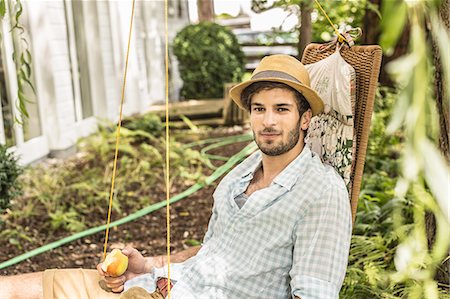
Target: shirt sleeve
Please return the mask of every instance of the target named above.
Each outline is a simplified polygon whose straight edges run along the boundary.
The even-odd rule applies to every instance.
[[[338,299],[340,290],[346,271],[351,237],[352,223],[350,206],[348,194],[346,189],[337,184],[333,184],[324,190],[322,195],[311,203],[304,214],[296,224],[294,235],[293,264],[290,272],[292,296],[297,296],[303,299],[319,299],[323,298]]]

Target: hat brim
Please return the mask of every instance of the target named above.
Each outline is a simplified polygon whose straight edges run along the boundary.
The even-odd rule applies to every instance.
[[[253,79],[243,82],[231,88],[229,92],[230,96],[235,103],[242,109],[246,110],[246,108],[243,104],[241,100],[241,94],[244,89],[253,83],[265,81],[283,83],[293,88],[301,93],[305,98],[311,106],[312,114],[314,116],[322,112],[323,112],[324,106],[323,102],[319,95],[312,89],[300,83],[293,81],[285,79],[273,77],[263,78]]]

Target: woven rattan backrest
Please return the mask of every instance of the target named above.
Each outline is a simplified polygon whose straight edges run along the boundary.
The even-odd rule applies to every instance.
[[[376,90],[377,86],[382,56],[382,51],[380,46],[374,45],[370,46],[356,46],[341,49],[341,56],[355,69],[356,75],[356,102],[353,106],[354,110],[354,129],[353,152],[353,158],[351,176],[351,192],[350,196],[352,215],[354,222],[360,190],[366,153]],[[321,44],[309,44],[305,50],[302,59],[302,64],[308,64],[316,62],[334,53],[335,49],[334,47],[325,50]]]

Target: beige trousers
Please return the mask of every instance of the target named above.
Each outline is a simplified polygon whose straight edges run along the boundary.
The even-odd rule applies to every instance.
[[[52,269],[50,270],[46,270],[43,275],[43,293],[44,299],[128,299],[164,299],[164,297],[157,291],[151,294],[139,287],[134,287],[121,294],[109,292],[97,270],[75,269]]]

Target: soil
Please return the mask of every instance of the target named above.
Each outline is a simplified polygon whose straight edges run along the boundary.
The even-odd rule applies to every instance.
[[[213,202],[212,195],[220,179],[213,183],[176,203],[172,204],[170,210],[171,252],[175,253],[201,242],[206,231],[211,212]],[[51,268],[95,268],[102,256],[105,231],[77,240],[14,265],[0,271],[0,275],[7,275],[40,271]],[[166,231],[166,209],[162,208],[141,218],[118,227],[111,227],[108,244],[109,248],[121,248],[129,244],[141,251],[144,256],[162,255],[166,253]],[[34,248],[23,248],[19,250],[16,246],[9,244],[1,244],[0,249],[0,262],[5,261],[40,246],[67,237],[67,233],[57,233],[43,240],[39,240]],[[236,153],[248,143],[242,142],[211,150],[211,154],[230,156]],[[232,130],[222,131],[214,135],[225,135],[242,133],[242,128]],[[154,194],[155,198],[165,199],[165,194]],[[38,222],[33,230],[39,230]]]

